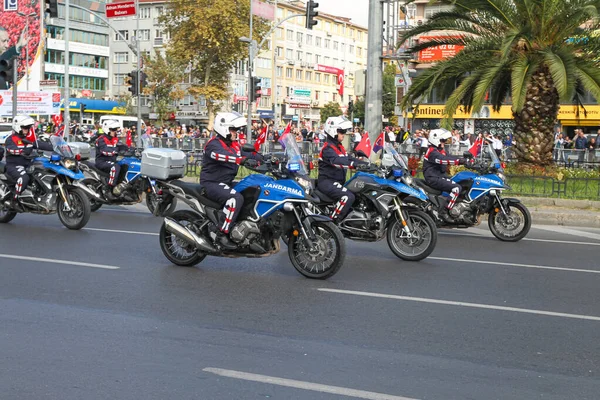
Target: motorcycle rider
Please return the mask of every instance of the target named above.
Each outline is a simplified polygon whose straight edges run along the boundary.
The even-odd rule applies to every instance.
[[[33,149],[52,151],[53,149],[51,144],[35,140],[31,141],[26,139],[35,125],[35,121],[32,117],[25,115],[19,115],[14,118],[12,126],[13,132],[6,140],[5,144],[7,153],[6,160],[6,175],[16,182],[14,199],[26,197],[33,197],[32,192],[27,188],[31,177],[27,173],[27,169],[32,162],[33,157],[31,155]]]
[[[334,221],[343,220],[350,210],[355,198],[354,194],[348,190],[343,186],[346,181],[347,169],[359,169],[364,165],[368,165],[368,163],[348,155],[342,143],[344,136],[352,127],[352,123],[343,116],[328,118],[325,124],[325,131],[327,135],[326,141],[320,153],[319,157],[317,189],[337,202],[333,213],[331,217]]]
[[[122,183],[117,185],[121,168],[117,161],[117,155],[125,146],[119,145],[117,136],[120,125],[118,121],[112,120],[108,120],[102,124],[105,134],[101,135],[96,141],[96,155],[95,164],[98,169],[109,174],[108,184],[112,191],[108,191],[104,194],[109,198],[113,195],[118,197],[121,193],[126,183]]]
[[[216,134],[205,145],[200,181],[206,192],[206,196],[217,203],[223,204],[223,208],[218,214],[219,225],[216,230],[217,237],[222,246],[227,249],[234,249],[238,247],[229,237],[229,233],[233,228],[244,201],[243,196],[230,186],[236,177],[240,164],[252,168],[256,167],[263,158],[259,153],[242,151],[237,140],[238,132],[246,126],[246,120],[241,114],[234,112],[223,112],[216,115],[213,129]]]
[[[424,178],[428,186],[437,190],[450,193],[450,199],[446,206],[446,210],[451,217],[457,217],[451,213],[456,201],[461,191],[461,186],[453,182],[447,174],[447,166],[456,165],[468,165],[472,164],[472,160],[464,158],[455,157],[446,155],[444,148],[447,140],[451,138],[451,132],[444,130],[432,130],[428,138],[429,146],[424,156],[423,169]],[[443,218],[448,216],[442,213]]]

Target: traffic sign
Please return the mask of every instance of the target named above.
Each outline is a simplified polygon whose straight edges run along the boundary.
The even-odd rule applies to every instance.
[[[395,86],[398,87],[404,87],[406,82],[405,83],[405,79],[403,75],[396,75],[395,78]]]
[[[58,81],[56,80],[40,80],[39,83],[40,86],[56,86],[58,85]]]
[[[106,18],[114,18],[121,17],[132,16],[136,15],[135,1],[125,1],[127,2],[114,3],[110,3],[105,5],[106,13]]]

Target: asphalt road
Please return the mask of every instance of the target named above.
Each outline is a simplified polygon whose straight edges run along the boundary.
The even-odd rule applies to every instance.
[[[196,268],[174,268],[162,255],[156,237],[161,221],[138,207],[102,209],[92,217],[86,229],[76,232],[65,230],[55,216],[20,215],[11,223],[0,227],[0,399],[11,399],[318,399],[359,398],[370,399],[600,399],[600,229],[535,226],[526,240],[511,245],[491,238],[486,226],[466,231],[443,231],[433,256],[419,263],[399,262],[384,243],[368,244],[349,242],[345,267],[328,282],[308,280],[296,273],[284,252],[267,259],[240,260],[208,258]]]

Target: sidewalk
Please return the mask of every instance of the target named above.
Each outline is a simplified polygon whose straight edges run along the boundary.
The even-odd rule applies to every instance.
[[[533,224],[546,225],[555,225],[585,227],[600,228],[600,201],[558,199],[544,198],[520,197],[518,198],[528,207],[532,217]],[[198,183],[198,177],[186,177],[182,179],[187,182]]]

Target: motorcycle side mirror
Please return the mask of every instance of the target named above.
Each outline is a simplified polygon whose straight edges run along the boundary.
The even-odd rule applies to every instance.
[[[245,152],[255,152],[255,149],[253,144],[252,144],[247,143],[242,146],[242,150]]]
[[[463,157],[467,159],[471,159],[474,158],[473,154],[471,152],[467,151],[466,150],[463,154]]]

